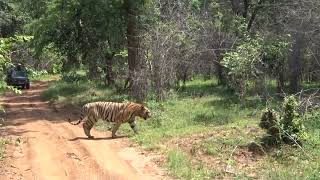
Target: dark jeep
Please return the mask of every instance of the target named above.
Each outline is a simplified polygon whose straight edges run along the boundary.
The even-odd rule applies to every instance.
[[[29,89],[30,87],[30,83],[29,81],[27,72],[25,68],[20,65],[15,66],[17,67],[11,68],[7,71],[6,81],[7,85],[12,86],[19,86],[23,88]]]

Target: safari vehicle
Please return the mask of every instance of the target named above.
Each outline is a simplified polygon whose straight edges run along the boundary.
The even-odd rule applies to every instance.
[[[11,86],[15,86],[28,89],[30,88],[30,84],[28,76],[27,71],[21,64],[19,64],[15,67],[11,68],[7,71],[6,80],[7,85]]]

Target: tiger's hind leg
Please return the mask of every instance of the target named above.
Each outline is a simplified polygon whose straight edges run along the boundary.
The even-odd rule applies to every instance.
[[[84,123],[83,122],[83,127],[85,135],[90,139],[92,139],[95,137],[93,136],[92,136],[90,132],[94,124],[92,121],[88,120]]]

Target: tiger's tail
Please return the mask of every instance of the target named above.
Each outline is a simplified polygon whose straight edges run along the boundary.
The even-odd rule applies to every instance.
[[[73,125],[77,125],[81,123],[83,119],[84,114],[84,110],[82,107],[80,118],[77,122],[72,122],[71,118],[68,118],[68,122]]]
[[[73,121],[69,118],[68,117],[68,122],[73,125],[77,125],[81,123],[82,119],[80,119],[76,122],[71,122]]]

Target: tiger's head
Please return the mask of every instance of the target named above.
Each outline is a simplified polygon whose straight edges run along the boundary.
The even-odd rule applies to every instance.
[[[143,105],[141,105],[140,112],[139,111],[139,116],[145,120],[146,120],[151,117],[151,113],[149,109]]]

